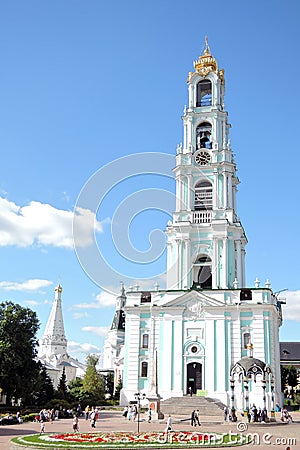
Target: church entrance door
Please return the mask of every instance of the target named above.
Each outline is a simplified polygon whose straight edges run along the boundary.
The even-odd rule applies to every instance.
[[[198,390],[202,390],[202,364],[193,362],[194,363],[189,363],[187,366],[187,383],[186,390],[187,394],[189,391],[190,386],[191,388],[193,393],[196,394]]]

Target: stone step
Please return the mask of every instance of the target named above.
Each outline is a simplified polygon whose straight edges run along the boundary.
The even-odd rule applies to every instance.
[[[165,414],[186,415],[190,416],[192,411],[195,409],[199,409],[200,416],[208,416],[215,417],[221,420],[223,419],[223,410],[224,406],[219,400],[215,400],[207,397],[187,396],[182,397],[172,397],[161,402],[161,411]]]

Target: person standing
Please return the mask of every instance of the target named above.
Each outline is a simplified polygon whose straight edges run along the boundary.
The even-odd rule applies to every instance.
[[[125,406],[123,412],[123,414],[122,414],[126,420],[127,417],[128,411],[128,406]]]
[[[73,419],[73,424],[72,422],[73,430],[74,432],[78,432],[79,430],[78,424],[79,420],[78,421],[78,416],[74,414]]]
[[[152,415],[152,411],[150,407],[148,410],[148,423],[152,422],[151,421]]]
[[[224,408],[224,422],[226,422],[228,417],[228,409],[226,405]]]
[[[85,419],[88,420],[89,418],[89,414],[90,408],[88,404],[85,409]]]
[[[90,424],[92,428],[95,428],[96,426],[95,412],[93,409],[90,415]]]

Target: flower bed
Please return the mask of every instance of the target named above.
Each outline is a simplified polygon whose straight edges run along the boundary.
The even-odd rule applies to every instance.
[[[84,448],[97,449],[105,448],[105,449],[134,448],[158,448],[203,447],[219,447],[237,445],[242,445],[246,441],[241,437],[235,435],[234,439],[227,434],[188,432],[145,432],[141,433],[119,432],[104,433],[77,433],[55,434],[38,434],[14,438],[12,442],[32,448],[49,448],[54,449],[65,448],[80,449]]]

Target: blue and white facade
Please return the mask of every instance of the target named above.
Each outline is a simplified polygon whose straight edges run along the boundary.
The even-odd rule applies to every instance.
[[[238,409],[245,410],[245,401],[270,409],[280,396],[279,327],[281,323],[281,310],[268,282],[263,288],[257,279],[254,288],[245,288],[245,247],[247,243],[246,235],[236,210],[236,194],[239,181],[229,136],[230,125],[224,102],[225,86],[224,71],[220,69],[207,44],[205,51],[194,64],[194,71],[188,75],[188,103],[183,116],[183,143],[177,147],[174,175],[176,180],[176,205],[172,220],[167,225],[167,290],[148,292],[127,292],[124,307],[126,321],[123,354],[124,364],[123,389],[121,393],[121,403],[125,404],[134,399],[134,394],[139,391],[148,395],[151,391],[154,371],[153,356],[156,350],[158,365],[157,369],[158,391],[163,398],[186,396],[190,387],[197,394],[219,399],[229,405],[232,400],[232,389],[234,385],[234,406]],[[242,377],[232,371],[236,363],[246,361],[249,367],[249,358],[263,363],[270,377],[263,381],[259,373],[247,381],[249,396],[246,400]]]

